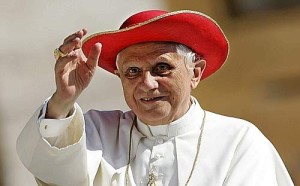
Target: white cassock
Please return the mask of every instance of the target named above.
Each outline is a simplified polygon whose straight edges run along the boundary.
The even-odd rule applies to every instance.
[[[138,119],[134,122],[135,115],[131,111],[124,113],[120,111],[103,111],[91,110],[84,115],[79,106],[75,103],[75,110],[71,116],[63,120],[44,119],[47,102],[34,114],[21,133],[17,142],[17,152],[24,165],[36,178],[40,185],[78,186],[87,185],[93,186],[126,185],[126,180],[128,185],[147,185],[150,174],[155,176],[155,185],[184,186],[188,179],[190,186],[293,186],[292,181],[282,161],[274,147],[264,135],[252,124],[244,120],[223,116],[206,111],[201,108],[196,99],[192,97],[192,105],[186,114],[182,117],[168,125],[150,126],[143,123]],[[206,112],[204,128],[200,148],[197,148],[204,112]],[[192,169],[198,149],[199,153],[193,172]]]

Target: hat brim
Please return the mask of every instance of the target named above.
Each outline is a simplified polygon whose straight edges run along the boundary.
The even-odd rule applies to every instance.
[[[87,56],[92,46],[99,42],[102,44],[102,49],[98,64],[102,68],[112,73],[117,69],[116,64],[116,57],[119,52],[129,46],[140,43],[147,42],[174,42],[183,44],[191,48],[196,53],[206,60],[206,68],[201,79],[208,77],[216,71],[223,65],[227,58],[229,49],[229,44],[223,32],[216,22],[206,15],[198,12],[190,11],[179,11],[168,13],[126,28],[114,31],[96,33],[86,38],[83,42],[82,49],[84,54]]]

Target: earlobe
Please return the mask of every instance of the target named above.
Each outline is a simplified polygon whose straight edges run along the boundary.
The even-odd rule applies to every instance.
[[[192,89],[195,89],[198,85],[201,79],[201,78],[206,66],[206,61],[204,59],[198,60],[194,62],[194,67],[193,74],[194,72],[191,83]]]

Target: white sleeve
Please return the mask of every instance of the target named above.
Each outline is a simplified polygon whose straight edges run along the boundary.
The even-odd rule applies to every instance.
[[[81,108],[75,103],[74,107],[78,109],[76,110],[75,108],[72,112],[69,117],[61,119],[47,119],[45,118],[46,110],[48,103],[48,101],[45,101],[44,105],[43,105],[41,110],[39,114],[38,121],[40,124],[40,125],[39,129],[42,137],[46,138],[53,137],[57,137],[61,135],[67,128],[71,123],[74,117],[77,110]]]
[[[46,109],[46,101],[34,114],[23,129],[17,140],[17,152],[21,160],[27,169],[39,180],[47,184],[70,186],[79,185],[88,185],[87,157],[86,146],[85,126],[82,112],[79,106],[75,103],[75,110],[71,117],[61,120],[54,120],[42,119]]]
[[[225,181],[224,182],[223,186],[241,186],[239,185],[248,186],[267,186],[292,186],[294,185],[289,175],[287,170],[282,161],[278,153],[274,147],[268,139],[255,127],[249,127],[249,129],[241,140],[235,151],[233,158],[231,161],[229,170]]]

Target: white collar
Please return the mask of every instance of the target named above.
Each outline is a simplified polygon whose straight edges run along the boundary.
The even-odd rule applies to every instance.
[[[158,136],[167,138],[171,138],[185,133],[196,129],[197,128],[201,127],[201,122],[199,122],[199,117],[201,121],[202,117],[203,118],[204,111],[203,110],[200,106],[198,102],[195,98],[191,96],[191,99],[192,103],[189,109],[183,116],[167,125],[163,125],[151,126],[144,123],[138,118],[137,119],[137,127],[140,132],[144,135],[149,138],[152,138]]]

